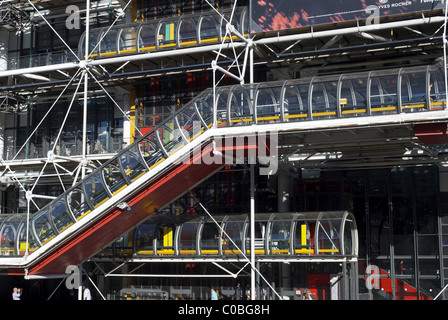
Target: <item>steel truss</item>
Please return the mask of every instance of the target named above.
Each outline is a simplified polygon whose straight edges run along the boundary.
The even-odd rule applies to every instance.
[[[4,5],[2,0],[0,3],[0,30],[3,29],[10,31],[17,31],[25,29],[29,25],[30,21],[30,17],[27,11],[22,10],[19,8],[17,8],[11,4]]]

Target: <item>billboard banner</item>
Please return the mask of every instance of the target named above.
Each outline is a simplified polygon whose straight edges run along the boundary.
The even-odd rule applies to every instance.
[[[252,21],[251,28],[252,32],[266,32],[335,23],[358,20],[366,20],[370,24],[375,19],[386,16],[390,16],[429,11],[441,9],[445,7],[444,0],[252,0]]]

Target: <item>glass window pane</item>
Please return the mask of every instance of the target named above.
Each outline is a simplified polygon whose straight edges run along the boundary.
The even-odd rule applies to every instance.
[[[232,20],[230,19],[232,14],[232,12],[225,12],[221,15],[223,15],[225,19],[221,18],[220,20],[221,30],[221,34],[223,38],[226,34],[226,26],[228,20],[239,32],[241,30],[240,21],[240,14],[239,12],[235,12],[234,11]],[[226,40],[229,40],[229,34],[227,34],[227,36]],[[231,37],[234,39],[239,39],[235,36]]]
[[[48,217],[48,211],[44,209],[44,210],[40,211],[36,216],[32,218],[32,226],[37,237],[42,245],[49,241],[56,236],[56,233],[51,225],[51,224]]]
[[[312,88],[312,105],[313,117],[326,118],[332,118],[336,116],[337,101],[337,81],[332,81],[330,82],[326,82],[318,83],[320,82],[313,83]]]
[[[284,221],[278,220],[280,221],[273,221],[271,225],[269,244],[270,242],[270,254],[277,255],[290,255],[290,243],[291,239],[290,237],[291,225],[291,221]]]
[[[86,194],[94,207],[95,208],[102,204],[104,202],[109,199],[109,195],[105,187],[102,177],[101,172],[97,172],[92,174],[83,181],[83,183]]]
[[[357,255],[356,249],[357,243],[355,224],[352,220],[347,220],[344,227],[344,233],[343,237],[344,245],[344,252],[342,252],[346,255]]]
[[[176,37],[177,21],[164,21],[160,24],[159,29],[158,38],[159,48],[168,48],[176,46]]]
[[[429,91],[430,97],[430,110],[442,110],[446,109],[446,95],[445,78],[444,73],[442,69],[436,68],[438,69],[430,69]]]
[[[326,255],[331,254],[341,254],[340,247],[340,226],[341,220],[324,220],[320,221],[317,238],[314,240],[318,242],[318,254],[322,254]]]
[[[129,177],[131,181],[134,181],[143,175],[146,171],[146,167],[144,164],[137,146],[136,145],[131,147],[122,153],[119,158],[123,169],[125,174]]]
[[[196,22],[191,18],[181,19],[179,30],[179,42],[180,46],[190,46],[198,44],[197,39],[197,29]]]
[[[89,41],[89,51],[90,57],[94,58],[98,56],[99,48],[99,46],[97,46],[101,30],[93,30],[90,32]]]
[[[297,121],[304,120],[308,119],[308,112],[309,114],[308,105],[308,84],[295,84],[291,83],[286,85],[284,89],[285,90],[284,99],[284,117],[286,121]]]
[[[117,39],[118,33],[116,29],[110,29],[106,34],[103,38],[101,41],[100,48],[101,56],[117,55]]]
[[[54,225],[58,231],[59,232],[61,232],[73,224],[74,222],[66,204],[65,197],[62,197],[50,205],[49,211]]]
[[[224,87],[224,88],[219,90],[216,95],[216,104],[217,116],[216,114],[218,124],[217,122],[218,127],[227,125],[228,118],[227,113],[227,106],[230,93],[230,89],[228,87]]]
[[[18,216],[13,216],[5,218],[6,221],[3,224],[0,231],[1,239],[0,243],[1,255],[17,255],[16,248],[16,242],[18,234],[18,231],[20,224],[24,219],[22,215]]]
[[[371,109],[373,115],[395,113],[397,112],[398,101],[397,94],[397,77],[396,73],[391,75],[377,76],[373,76],[371,80]]]
[[[264,88],[260,87],[257,91],[256,97],[257,119],[257,123],[273,123],[280,122],[280,99],[281,87],[276,86],[274,87]]]
[[[177,126],[175,119],[166,122],[159,128],[158,132],[162,143],[167,153],[170,155],[178,151],[182,147],[184,146],[185,142],[180,131]]]
[[[219,249],[220,231],[217,225],[213,222],[211,223],[205,223],[205,224],[202,230],[201,239],[201,254],[208,255],[218,255],[219,253]]]
[[[86,200],[86,197],[83,192],[79,189],[75,189],[71,191],[70,191],[67,196],[67,202],[72,213],[77,220],[81,219],[83,217],[91,212],[91,210]]]
[[[197,252],[196,244],[197,236],[197,232],[199,225],[199,223],[184,223],[181,230],[179,242],[179,254],[182,255],[196,254]]]
[[[203,94],[197,99],[196,100],[195,105],[199,113],[199,114],[208,127],[212,127],[211,126],[213,122],[213,94],[208,91]]]
[[[120,35],[119,44],[120,54],[124,54],[137,52],[136,51],[136,35],[137,33],[135,28],[133,27],[128,27],[123,29]]]
[[[141,52],[145,52],[152,51],[156,50],[156,44],[157,32],[156,27],[157,29],[157,24],[143,24],[140,31],[139,46]]]
[[[419,68],[418,70],[414,69],[406,70],[402,72],[401,79],[401,90],[402,108],[403,112],[409,112],[422,111],[426,109],[426,68],[424,69]]]
[[[243,240],[243,230],[245,222],[241,221],[230,221],[225,223],[224,229],[228,237],[224,233],[223,236],[222,246],[223,254],[228,255],[237,254],[241,254],[242,247],[243,243],[242,238]],[[232,240],[232,241],[228,238],[229,236]]]
[[[178,122],[181,129],[187,140],[191,141],[202,133],[203,127],[201,120],[198,115],[195,111],[195,105],[191,104],[185,108],[177,117]]]
[[[39,244],[36,240],[34,234],[30,229],[30,231],[27,238],[27,231],[25,220],[20,224],[19,231],[19,255],[23,256],[26,252],[27,246],[28,246],[28,252],[31,253],[38,249],[39,248]],[[27,240],[28,238],[28,243],[27,245]]]
[[[113,163],[110,163],[103,168],[103,171],[104,179],[108,188],[112,195],[114,195],[121,191],[121,190],[127,186],[127,183],[118,163],[117,164],[115,160]]]
[[[417,196],[415,201],[416,203],[417,228],[417,232],[420,234],[436,234],[437,230],[437,197],[434,193],[434,195]]]
[[[362,116],[366,115],[367,111],[367,74],[363,75],[359,75],[349,76],[344,77],[341,81],[341,101],[339,102],[341,106],[341,117],[347,117]]]
[[[162,151],[158,145],[155,138],[155,132],[153,132],[139,142],[139,148],[141,153],[144,160],[151,169],[165,159],[164,155]]]
[[[136,254],[149,255],[154,255],[154,239],[156,239],[157,224],[150,224],[144,223],[137,227],[136,233],[135,248]]]
[[[250,95],[254,96],[255,93],[252,88],[246,88],[242,86],[235,86],[232,91],[230,98],[230,120],[232,125],[244,125],[253,123],[253,106],[251,102]]]
[[[212,17],[205,17],[201,20],[200,29],[200,36],[201,44],[210,43],[214,43],[219,41],[219,36],[218,31],[217,24],[216,20]]]
[[[392,199],[392,207],[393,213],[392,215],[393,219],[394,251],[396,255],[413,255],[414,251],[414,232],[413,215],[413,211],[412,196],[393,196]]]

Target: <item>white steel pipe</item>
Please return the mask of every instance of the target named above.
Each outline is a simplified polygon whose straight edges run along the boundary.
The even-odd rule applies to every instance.
[[[324,37],[332,37],[336,35],[342,35],[376,31],[401,27],[408,27],[418,25],[433,23],[439,23],[444,22],[445,18],[440,16],[434,17],[424,17],[417,19],[394,22],[374,24],[369,25],[352,27],[313,32],[276,37],[265,38],[258,40],[254,41],[254,44],[267,44],[283,42],[288,41],[293,41],[317,38]]]

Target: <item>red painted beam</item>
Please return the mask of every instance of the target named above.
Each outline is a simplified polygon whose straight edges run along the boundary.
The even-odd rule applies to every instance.
[[[113,208],[102,216],[96,221],[47,254],[34,264],[28,268],[28,275],[35,275],[64,274],[68,265],[77,265],[95,254],[117,238],[145,220],[158,209],[167,204],[180,195],[223,166],[226,161],[206,165],[197,158],[212,152],[212,148],[210,144],[202,148],[202,153],[190,156],[190,163],[182,163],[175,166],[163,175],[154,180],[141,191],[125,200],[131,208],[131,211]],[[237,147],[230,146],[235,151],[241,147],[245,150],[256,149],[256,145],[246,145]],[[24,270],[11,269],[9,274],[16,274]],[[225,145],[219,151],[226,150]]]
[[[415,124],[415,136],[419,138],[420,141],[426,144],[430,145],[439,144],[443,144],[448,143],[448,134],[447,123],[428,123],[424,124]]]

